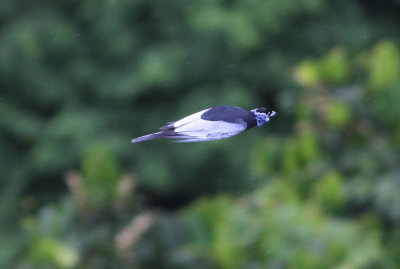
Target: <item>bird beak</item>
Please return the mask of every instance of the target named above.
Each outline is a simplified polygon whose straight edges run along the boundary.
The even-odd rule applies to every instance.
[[[278,112],[273,111],[268,113],[268,117],[272,117],[278,114],[276,113]]]

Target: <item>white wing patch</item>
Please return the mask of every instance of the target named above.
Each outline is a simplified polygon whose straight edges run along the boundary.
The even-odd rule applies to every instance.
[[[175,122],[173,125],[173,126],[175,129],[183,125],[185,125],[189,123],[194,122],[198,120],[201,120],[201,115],[210,109],[210,108],[203,110],[194,114],[188,116],[180,120]]]

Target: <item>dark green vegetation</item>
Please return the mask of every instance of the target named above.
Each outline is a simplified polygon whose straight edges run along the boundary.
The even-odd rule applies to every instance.
[[[30,1],[2,0],[0,7],[0,268],[334,268],[400,268],[400,1],[247,0],[237,1],[220,0],[168,1],[162,0]],[[235,105],[250,108],[268,105],[279,113],[270,123],[226,140],[197,144],[177,144],[162,140],[130,145],[131,138],[154,131],[167,122],[215,105]]]

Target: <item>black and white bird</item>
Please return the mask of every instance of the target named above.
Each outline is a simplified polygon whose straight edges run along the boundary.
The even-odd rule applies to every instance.
[[[177,121],[168,123],[167,125],[160,128],[162,131],[142,136],[131,140],[132,143],[140,142],[150,140],[161,138],[169,138],[178,139],[173,142],[201,142],[229,138],[255,126],[261,127],[264,123],[271,121],[269,119],[277,114],[275,111],[270,111],[264,107],[254,109],[249,111],[239,107],[231,106],[217,106],[219,107],[209,108],[188,116]]]

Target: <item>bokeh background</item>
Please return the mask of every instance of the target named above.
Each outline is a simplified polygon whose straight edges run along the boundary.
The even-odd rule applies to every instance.
[[[0,267],[21,269],[38,268],[249,268],[400,268],[400,42],[400,0],[358,0],[347,1],[325,0],[176,0],[63,0],[55,1],[1,0],[0,8]],[[163,140],[130,145],[131,138],[156,131],[159,126],[200,110],[219,105],[234,105],[250,109],[266,105],[279,113],[271,122],[229,139],[204,143],[181,144]]]

